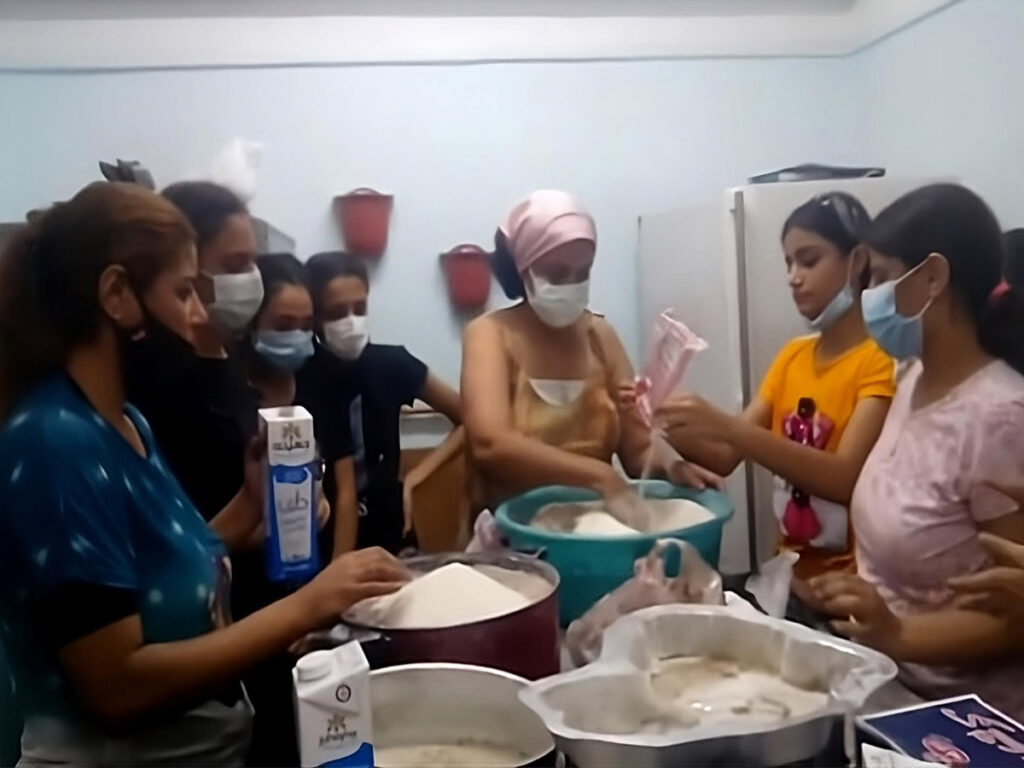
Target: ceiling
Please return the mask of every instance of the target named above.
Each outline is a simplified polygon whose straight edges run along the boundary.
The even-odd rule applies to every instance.
[[[847,13],[859,0],[143,0],[6,0],[0,6],[0,19],[91,19],[203,17],[364,16],[531,16],[564,17],[598,16],[615,17],[633,16],[646,17],[775,15],[824,15]]]
[[[762,56],[843,56],[958,0],[0,0],[0,70],[171,68],[213,66],[276,66],[369,63],[408,63]]]

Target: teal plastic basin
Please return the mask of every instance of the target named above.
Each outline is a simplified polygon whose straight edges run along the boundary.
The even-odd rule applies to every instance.
[[[658,499],[679,498],[692,500],[704,506],[714,515],[714,519],[682,530],[600,537],[545,531],[528,525],[535,514],[546,504],[595,500],[600,496],[588,490],[569,486],[548,486],[535,489],[502,503],[495,512],[496,523],[512,549],[527,552],[537,552],[559,572],[561,579],[560,598],[560,616],[562,624],[566,625],[586,612],[595,602],[631,577],[635,560],[648,554],[658,538],[679,538],[692,544],[712,567],[718,568],[723,526],[734,514],[734,507],[725,494],[714,490],[700,490],[675,486],[665,481],[651,480],[634,484],[642,487],[645,498]],[[667,564],[670,573],[678,573],[678,559],[674,549]]]

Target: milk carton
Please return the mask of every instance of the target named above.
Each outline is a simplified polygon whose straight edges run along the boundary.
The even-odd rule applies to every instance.
[[[301,766],[343,766],[357,768],[370,768],[374,765],[372,743],[372,717],[369,687],[369,664],[358,642],[350,642],[331,650],[314,651],[300,658],[292,671]]]
[[[279,408],[260,409],[259,414],[262,433],[266,435],[267,447],[264,471],[264,517],[266,532],[266,563],[268,576],[271,581],[307,581],[317,572],[319,565],[317,546],[316,510],[318,501],[316,454],[312,415],[299,405]]]

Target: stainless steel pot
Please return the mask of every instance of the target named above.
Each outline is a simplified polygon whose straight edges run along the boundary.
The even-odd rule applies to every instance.
[[[372,668],[424,662],[445,662],[475,665],[498,669],[533,680],[558,673],[560,666],[558,624],[558,573],[551,566],[532,557],[516,553],[461,553],[423,556],[404,561],[413,572],[425,573],[451,563],[502,569],[510,578],[520,574],[536,577],[530,581],[542,587],[531,604],[517,611],[490,619],[449,627],[414,629],[396,629],[377,626],[359,620],[357,609],[342,617],[352,632],[349,637],[360,640]]]
[[[428,744],[464,743],[468,740],[512,748],[522,753],[523,757],[517,765],[554,765],[554,744],[541,719],[518,700],[518,693],[527,683],[525,679],[497,670],[459,664],[415,664],[378,670],[370,674],[374,748]]]

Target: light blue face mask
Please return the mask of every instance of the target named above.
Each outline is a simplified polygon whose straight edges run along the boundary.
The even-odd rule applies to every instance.
[[[311,330],[293,330],[285,331],[261,330],[254,333],[253,344],[255,351],[269,363],[275,367],[291,372],[298,370],[314,353]]]
[[[930,297],[924,306],[916,315],[908,317],[899,313],[896,306],[896,289],[899,284],[917,270],[921,264],[899,278],[864,290],[861,295],[862,312],[867,331],[887,354],[899,361],[921,356],[923,340],[922,316],[932,304],[934,297]]]
[[[846,284],[842,288],[818,316],[808,321],[811,328],[820,332],[826,330],[849,310],[855,302],[854,292],[850,285],[848,276]],[[852,261],[853,255],[847,257]]]

